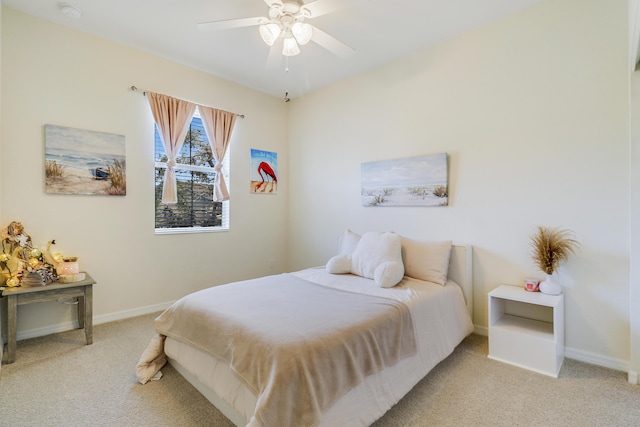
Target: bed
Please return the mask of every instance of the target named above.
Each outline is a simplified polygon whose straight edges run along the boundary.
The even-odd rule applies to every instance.
[[[453,245],[449,242],[421,242],[393,235],[391,247],[378,239],[394,233],[365,233],[361,236],[348,230],[341,238],[339,253],[324,266],[205,289],[180,300],[156,319],[156,333],[136,366],[140,383],[150,380],[167,361],[229,419],[237,426],[259,427],[311,425],[326,426],[368,426],[383,415],[435,366],[447,357],[464,338],[473,332],[472,248],[468,245]],[[236,317],[241,320],[249,317],[258,324],[256,334],[241,338],[235,337],[220,345],[221,337],[243,328],[230,321]],[[283,353],[305,355],[274,368],[285,357],[275,349],[284,347]],[[297,313],[279,315],[291,301],[295,303]],[[214,331],[201,332],[205,323],[215,323]],[[301,338],[316,347],[309,349],[296,343]],[[327,333],[338,329],[342,335],[328,340]],[[250,305],[247,300],[270,302],[262,305]],[[264,361],[260,357],[274,353],[273,358]],[[282,322],[267,320],[269,316],[281,318]],[[253,299],[242,295],[239,290],[250,293]],[[284,344],[274,344],[282,335]],[[341,326],[352,321],[357,325]]]

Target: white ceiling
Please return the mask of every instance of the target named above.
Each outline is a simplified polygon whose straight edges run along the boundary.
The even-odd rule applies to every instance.
[[[70,0],[66,2],[81,9],[81,19],[73,19],[61,14],[58,0],[2,0],[3,5],[46,20],[138,48],[278,97],[284,97],[285,92],[294,98],[340,80],[376,67],[538,3],[542,0],[320,0],[346,6],[337,11],[307,21],[354,49],[355,53],[350,59],[341,59],[313,42],[301,47],[301,54],[289,59],[286,73],[284,58],[279,69],[266,69],[266,62],[269,49],[259,36],[257,27],[245,27],[205,33],[196,29],[197,22],[263,16],[267,15],[268,7],[263,0]],[[144,87],[144,82],[131,82],[139,85]]]

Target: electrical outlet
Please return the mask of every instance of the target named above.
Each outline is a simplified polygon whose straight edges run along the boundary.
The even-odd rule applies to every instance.
[[[269,266],[272,270],[275,266],[275,261],[273,258],[269,260]]]

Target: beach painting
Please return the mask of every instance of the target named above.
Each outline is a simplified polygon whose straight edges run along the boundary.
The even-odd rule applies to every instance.
[[[126,195],[126,178],[125,139],[124,135],[105,133],[46,124],[45,129],[45,193],[52,194],[92,195],[115,195],[122,196]]]
[[[361,198],[363,206],[448,206],[448,157],[446,153],[435,154],[391,160],[367,162],[361,164]]]
[[[256,194],[277,194],[277,188],[278,180],[277,175],[278,171],[277,164],[277,153],[254,149],[250,149],[250,192]]]

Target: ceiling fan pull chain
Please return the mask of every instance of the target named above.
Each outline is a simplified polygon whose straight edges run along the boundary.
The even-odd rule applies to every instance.
[[[285,56],[285,86],[286,88],[289,84],[289,58],[288,56]],[[289,93],[287,90],[285,93],[284,100],[285,104],[286,103],[290,102]]]

